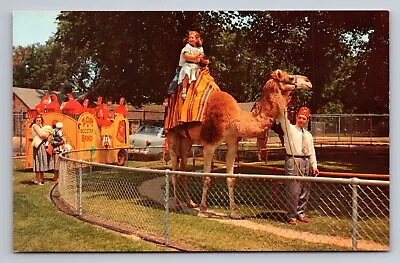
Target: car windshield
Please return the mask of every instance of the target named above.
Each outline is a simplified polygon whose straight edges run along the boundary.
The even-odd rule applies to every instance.
[[[141,129],[140,127],[136,133],[140,134],[144,134],[161,135],[163,132],[163,128],[154,126],[142,126]]]

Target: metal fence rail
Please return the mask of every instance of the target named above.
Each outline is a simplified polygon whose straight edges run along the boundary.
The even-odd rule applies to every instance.
[[[276,175],[257,175],[246,174],[230,175],[237,178],[235,189],[235,200],[241,214],[242,220],[229,220],[229,207],[228,192],[225,180],[228,175],[221,173],[205,174],[201,173],[175,172],[144,168],[121,167],[92,163],[87,160],[81,160],[79,152],[71,152],[69,158],[61,157],[59,189],[61,198],[79,214],[89,216],[99,221],[130,229],[140,235],[160,241],[167,245],[181,246],[188,250],[233,251],[308,250],[312,251],[331,250],[389,250],[389,181],[308,177],[292,177]],[[289,180],[303,180],[312,183],[312,188],[307,215],[313,221],[308,224],[287,225],[285,214],[286,208],[285,183]],[[168,183],[173,175],[186,175],[191,197],[197,203],[201,201],[202,186],[201,181],[203,176],[211,176],[215,179],[208,193],[207,200],[208,212],[200,216],[198,208],[188,208],[182,201],[180,210],[172,206],[172,185]],[[181,186],[178,192],[181,201],[185,199]]]

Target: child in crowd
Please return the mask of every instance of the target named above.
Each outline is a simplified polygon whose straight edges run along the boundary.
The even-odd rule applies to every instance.
[[[60,165],[59,160],[59,156],[64,150],[64,141],[62,129],[63,127],[63,123],[61,122],[57,122],[53,131],[53,137],[52,135],[51,145],[53,146],[53,150],[52,152],[54,160],[54,181],[58,183]]]
[[[62,127],[63,129],[63,123],[61,122],[57,122],[55,125],[53,132],[53,134],[52,143],[55,148],[54,151],[56,151],[58,146],[60,146],[64,143],[63,136]],[[58,150],[61,152],[61,149]]]

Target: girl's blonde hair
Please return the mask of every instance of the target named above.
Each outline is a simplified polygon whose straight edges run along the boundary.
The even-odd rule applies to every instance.
[[[199,47],[203,45],[203,39],[201,37],[199,32],[195,31],[188,31],[187,35],[186,36],[183,40],[184,45],[185,44],[188,43],[189,36],[193,34],[194,34],[197,41],[197,46]]]

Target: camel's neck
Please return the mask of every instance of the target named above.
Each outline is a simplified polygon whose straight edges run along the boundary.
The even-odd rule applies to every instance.
[[[236,127],[239,137],[244,138],[251,138],[260,137],[264,136],[266,132],[270,129],[275,119],[269,116],[264,114],[256,115],[252,112],[245,112],[243,111],[239,113],[239,118],[241,121],[236,122]]]
[[[278,108],[279,102],[282,102],[282,94],[264,94],[256,104],[251,112],[240,112],[240,120],[245,120],[244,125],[238,126],[238,131],[240,135],[245,138],[248,137],[258,137],[264,135],[271,127],[277,118],[278,114]]]
[[[275,120],[277,118],[278,114],[278,105],[279,99],[280,101],[282,97],[280,94],[280,96],[276,94],[264,94],[256,104],[252,111],[252,112],[256,117],[260,119],[271,118]]]

